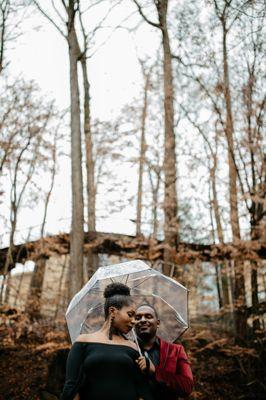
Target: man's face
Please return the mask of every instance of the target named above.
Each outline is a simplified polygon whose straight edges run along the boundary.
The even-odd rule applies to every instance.
[[[160,322],[157,318],[154,311],[151,307],[147,306],[141,306],[136,310],[135,319],[135,329],[138,337],[143,340],[154,337],[155,336]]]

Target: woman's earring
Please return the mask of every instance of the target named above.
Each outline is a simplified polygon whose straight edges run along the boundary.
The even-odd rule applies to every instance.
[[[109,333],[108,338],[109,336],[109,340],[112,340],[112,336],[114,332],[113,321],[114,323],[114,317],[113,315],[110,319]]]

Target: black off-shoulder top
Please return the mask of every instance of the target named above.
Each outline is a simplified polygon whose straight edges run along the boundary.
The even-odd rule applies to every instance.
[[[76,342],[73,345],[68,356],[66,370],[66,380],[60,400],[73,400],[78,392],[81,400],[154,400],[146,377],[140,370],[135,361],[139,356],[138,352],[129,346],[123,345],[93,342]]]

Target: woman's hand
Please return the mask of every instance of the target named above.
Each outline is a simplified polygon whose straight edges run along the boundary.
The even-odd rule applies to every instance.
[[[136,361],[136,362],[141,370],[143,372],[147,372],[147,366],[148,368],[146,357],[144,356],[140,356]],[[149,360],[149,373],[155,373],[155,367],[151,360]]]

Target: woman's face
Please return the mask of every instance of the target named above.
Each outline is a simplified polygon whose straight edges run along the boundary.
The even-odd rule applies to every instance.
[[[122,333],[126,334],[133,328],[135,321],[135,314],[136,308],[135,304],[132,304],[128,306],[123,306],[120,310],[115,308],[114,313],[114,327],[120,331]]]

